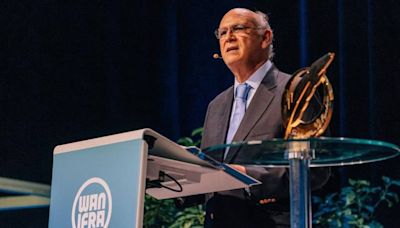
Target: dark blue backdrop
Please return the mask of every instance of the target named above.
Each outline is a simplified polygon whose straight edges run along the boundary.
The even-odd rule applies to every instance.
[[[173,139],[189,134],[192,128],[201,127],[208,102],[221,91],[233,83],[233,77],[221,60],[213,60],[212,55],[220,50],[213,33],[224,13],[231,8],[241,6],[268,12],[274,33],[275,63],[281,70],[291,73],[329,51],[337,53],[336,59],[328,74],[333,85],[336,97],[332,131],[334,136],[341,136],[380,139],[400,145],[400,122],[398,115],[400,100],[400,50],[399,46],[400,10],[399,1],[389,0],[382,2],[369,0],[357,1],[334,0],[322,1],[255,1],[230,1],[226,0],[198,1],[191,0],[173,1],[61,1],[52,0],[32,1],[9,1],[3,7],[5,26],[0,29],[6,38],[6,51],[0,52],[2,75],[0,80],[1,108],[0,117],[2,129],[0,134],[1,156],[0,176],[10,177],[46,183],[51,182],[52,152],[54,145],[147,127],[151,128]],[[377,180],[383,175],[400,178],[399,158],[371,165],[343,168],[337,172],[328,188],[334,189],[350,175]],[[47,223],[47,209],[0,212],[2,227],[45,227]],[[394,221],[395,209],[380,215],[389,227]]]

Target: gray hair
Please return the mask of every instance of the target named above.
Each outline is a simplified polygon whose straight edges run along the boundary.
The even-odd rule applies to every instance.
[[[269,23],[269,19],[268,15],[260,11],[255,11],[256,14],[260,16],[258,17],[262,20],[257,20],[258,26],[264,27],[268,30],[271,31],[272,39],[272,41],[267,50],[268,54],[269,61],[270,60],[272,60],[275,54],[273,48],[273,32]]]

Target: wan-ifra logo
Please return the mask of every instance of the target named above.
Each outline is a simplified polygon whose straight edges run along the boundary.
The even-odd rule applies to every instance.
[[[99,227],[104,228],[108,228],[112,213],[112,197],[110,189],[106,182],[102,179],[98,177],[93,177],[95,178],[88,179],[79,189],[75,197],[72,209],[71,219],[72,223],[72,228],[95,228]]]

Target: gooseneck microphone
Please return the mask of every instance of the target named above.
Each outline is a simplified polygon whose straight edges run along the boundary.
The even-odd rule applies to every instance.
[[[214,60],[215,59],[222,59],[222,58],[219,54],[215,53],[213,55]]]

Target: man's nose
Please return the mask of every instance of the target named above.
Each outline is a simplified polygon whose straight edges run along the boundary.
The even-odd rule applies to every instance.
[[[226,36],[227,34],[227,41],[231,41],[236,39],[235,34],[234,34],[232,29],[230,29],[228,30]]]

